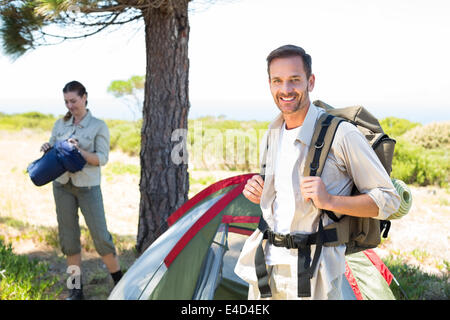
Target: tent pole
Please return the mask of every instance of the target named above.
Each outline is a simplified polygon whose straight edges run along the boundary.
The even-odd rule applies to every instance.
[[[396,278],[395,277],[394,275],[393,278],[393,279],[395,283],[398,287],[404,296],[406,300],[410,300],[409,299],[406,293],[400,285]]]

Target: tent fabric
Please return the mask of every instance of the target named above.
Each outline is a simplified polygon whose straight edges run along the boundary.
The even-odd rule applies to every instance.
[[[215,292],[214,299],[217,300],[246,300],[248,295],[248,286],[244,284],[236,282],[226,278],[223,278]]]
[[[364,251],[352,254],[346,256],[346,261],[356,281],[357,287],[360,293],[359,300],[394,300],[395,298],[386,280],[376,267],[367,256]]]
[[[227,249],[226,247],[227,225],[221,224],[213,242],[209,249],[204,263],[201,270],[193,298],[193,300],[213,300],[215,290],[218,285],[223,264],[223,258],[224,254]]]
[[[164,261],[167,267],[171,266],[170,265],[180,252],[183,250],[187,243],[215,217],[239,194],[243,191],[244,185],[240,184],[225,195],[213,206],[203,214],[201,218],[186,232],[175,246],[167,256]]]
[[[374,250],[370,249],[363,251],[364,253],[367,257],[378,270],[383,277],[386,281],[389,286],[392,283],[393,275],[387,267],[380,258],[375,252]]]
[[[169,226],[173,225],[175,222],[189,210],[200,202],[207,197],[215,193],[216,192],[232,185],[244,183],[254,175],[252,174],[246,174],[244,175],[236,176],[219,181],[211,185],[197,194],[172,214],[171,214],[167,220]]]
[[[252,219],[252,229],[255,229],[261,213],[259,206],[251,203],[243,197],[242,192],[246,182],[252,175],[244,175],[224,180],[216,184],[210,189],[217,193],[217,185],[227,189],[227,193],[218,201],[207,210],[204,214],[180,240],[173,249],[167,256],[165,260],[166,266],[170,267],[164,278],[149,299],[192,299],[195,291],[196,279],[189,275],[184,277],[186,265],[188,265],[191,271],[195,276],[202,268],[201,262],[207,257],[207,251],[208,247],[203,243],[211,243],[215,232],[218,228],[224,216],[228,216],[224,219],[229,220],[231,216],[236,217],[230,219],[241,222],[248,220],[248,216],[252,215],[258,219]],[[202,192],[203,197],[211,197],[211,192]],[[201,203],[202,198],[196,197],[197,203]],[[239,225],[233,224],[235,228],[242,229]],[[172,228],[177,224],[173,224]]]
[[[167,219],[169,227],[135,262],[124,275],[111,293],[109,299],[165,299],[169,300],[184,299],[247,299],[248,285],[234,273],[234,268],[245,240],[257,227],[261,214],[260,207],[247,200],[242,194],[246,181],[255,174],[245,174],[220,181],[203,190],[184,204]],[[393,295],[389,288],[392,275],[373,250],[346,256],[347,264],[344,285],[347,299],[392,299]]]
[[[188,300],[193,299],[198,281],[202,274],[201,271],[205,260],[220,223],[220,216],[217,216],[196,235],[179,254],[175,260],[171,264],[167,271],[152,293],[148,298],[152,300]]]
[[[140,299],[147,299],[154,290],[168,270],[164,262],[166,256],[181,237],[204,213],[208,209],[218,201],[224,195],[219,193],[216,197],[210,197],[191,210],[189,214],[179,219],[175,228],[170,228],[165,232],[143,253],[127,271],[111,293],[110,298],[115,299],[129,299],[133,300]],[[186,276],[191,273],[186,272]]]
[[[364,257],[360,254],[354,254],[346,257],[346,275],[348,282],[352,288],[354,293],[355,293],[356,299],[361,300],[370,298],[372,299],[392,299],[394,295],[385,294],[385,288],[382,281],[380,281],[382,288],[377,292],[374,287],[370,285],[372,293],[364,296],[359,288],[358,283],[362,282],[361,286],[365,288],[364,276],[362,280],[357,280],[353,274],[351,269],[349,266],[349,260],[351,265],[354,267],[354,261],[365,261]],[[393,278],[392,274],[386,266],[373,249],[369,249],[362,252],[365,256],[378,271],[384,279],[389,287]],[[372,265],[368,264],[367,268],[368,268],[373,271]],[[356,265],[361,264],[361,262],[357,262]],[[383,293],[380,295],[377,293],[379,292]]]
[[[357,281],[354,276],[347,262],[346,263],[345,275],[347,280],[348,280],[348,284],[349,284],[357,300],[363,300],[363,297],[359,288],[358,285]]]

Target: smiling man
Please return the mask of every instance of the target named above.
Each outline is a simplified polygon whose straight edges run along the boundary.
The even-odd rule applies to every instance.
[[[264,233],[258,228],[246,241],[235,269],[236,274],[249,283],[249,299],[271,298],[276,299],[347,299],[343,280],[345,276],[345,245],[325,246],[316,252],[316,236],[321,228],[333,222],[327,215],[322,215],[320,209],[332,211],[339,216],[346,215],[384,219],[396,211],[400,203],[400,199],[386,171],[360,131],[352,124],[343,121],[338,127],[321,176],[307,177],[303,176],[305,164],[316,122],[324,111],[311,103],[309,93],[314,89],[315,79],[311,66],[311,57],[302,48],[288,44],[271,52],[267,59],[270,89],[275,103],[281,112],[269,126],[261,147],[262,174],[250,178],[243,191],[243,195],[252,202],[260,205],[263,213]],[[294,234],[309,241],[301,248],[293,248],[286,235]],[[350,196],[354,184],[362,194]],[[267,240],[263,249],[263,237]],[[265,272],[267,264],[269,272]]]
[[[270,63],[268,68],[270,89],[275,102],[282,113],[287,124],[287,129],[299,127],[302,123],[308,110],[310,103],[309,92],[313,90],[315,82],[315,77],[311,72],[311,58],[306,54],[304,63],[302,56],[286,56],[273,54],[270,58]]]

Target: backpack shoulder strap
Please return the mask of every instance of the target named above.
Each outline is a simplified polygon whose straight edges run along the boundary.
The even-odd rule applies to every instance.
[[[338,125],[345,119],[331,115],[327,113],[323,113],[316,122],[309,150],[305,162],[303,176],[320,176],[323,170],[327,156],[331,147]]]

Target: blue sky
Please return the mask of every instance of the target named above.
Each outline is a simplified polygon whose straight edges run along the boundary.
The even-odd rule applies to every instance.
[[[313,0],[218,0],[207,6],[196,0],[190,14],[190,39],[189,46],[191,119],[203,115],[223,115],[231,119],[270,120],[277,112],[269,92],[265,59],[270,51],[281,45],[289,43],[302,46],[312,55],[316,86],[310,97],[323,100],[338,107],[357,104],[364,105],[378,117],[394,116],[424,123],[435,121],[450,120],[450,61],[450,21],[450,2],[445,0]],[[90,108],[98,117],[131,119],[132,113],[121,102],[107,93],[106,89],[111,81],[145,73],[145,47],[142,23],[127,26],[117,31],[104,33],[84,40],[66,42],[58,46],[41,47],[12,62],[10,58],[0,54],[0,111],[9,113],[35,110],[47,113],[61,114],[65,112],[61,91],[65,83],[75,79],[84,83],[88,90]]]

